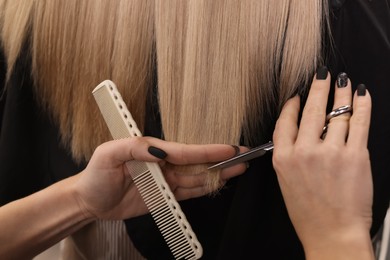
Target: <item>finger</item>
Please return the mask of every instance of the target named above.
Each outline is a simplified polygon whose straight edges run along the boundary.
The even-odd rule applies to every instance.
[[[198,144],[185,144],[165,141],[150,137],[146,137],[150,145],[153,145],[165,151],[168,155],[165,160],[173,164],[179,165],[200,164],[211,162],[217,162],[228,159],[232,157],[236,154],[236,149],[233,145],[219,144],[206,144],[202,145]],[[248,148],[243,147],[239,147],[242,151]]]
[[[369,130],[371,115],[372,104],[371,101],[371,97],[369,93],[364,84],[360,84],[357,88],[357,90],[354,95],[353,105],[354,111],[351,117],[350,122],[350,129],[348,138],[347,145],[359,149],[363,148],[367,148]]]
[[[200,187],[205,185],[208,174],[206,172],[192,173],[188,173],[178,172],[175,168],[170,165],[169,166],[167,165],[164,169],[164,176],[167,182],[168,183],[169,183],[173,190],[177,188],[177,187],[186,188],[191,188]]]
[[[149,144],[145,137],[131,137],[129,138],[119,139],[106,142],[97,147],[93,155],[92,159],[103,162],[106,166],[118,166],[123,164],[124,162],[134,160],[153,162],[161,161],[161,159],[154,156],[148,152]]]
[[[176,199],[180,201],[181,200],[185,200],[193,198],[201,197],[206,195],[210,193],[203,185],[202,187],[190,188],[191,189],[178,187],[177,189],[173,191],[174,194]]]
[[[273,135],[273,140],[275,148],[288,146],[293,145],[296,139],[298,131],[298,125],[297,127],[300,104],[300,100],[299,96],[295,96],[287,101],[283,108],[279,117],[277,121]]]
[[[352,113],[345,113],[332,118],[328,121],[328,127],[326,135],[325,142],[337,144],[338,145],[345,144],[346,138],[348,134],[349,122],[350,117]],[[352,96],[351,83],[346,73],[340,73],[337,78],[336,82],[335,91],[333,110],[341,107],[347,105],[351,105],[352,100]]]
[[[242,163],[235,165],[221,170],[220,175],[221,180],[226,181],[234,177],[236,177],[243,174],[248,168],[249,167],[249,163]]]
[[[326,107],[329,91],[330,80],[330,76],[326,67],[322,67],[317,70],[316,75],[311,86],[309,94],[303,111],[297,139],[297,142],[302,142],[307,143],[308,141],[314,143],[319,142],[324,124],[325,120]]]
[[[162,160],[152,154],[147,150],[152,146],[164,152],[168,155],[165,159],[172,163],[180,165],[192,164],[221,161],[232,157],[236,152],[235,148],[230,145],[219,144],[199,145],[190,145],[164,141],[153,137],[132,137],[123,139],[107,142],[99,146],[97,150],[99,150],[98,155],[101,158],[105,158],[119,164],[131,160],[136,160],[152,162],[157,162]]]
[[[209,174],[220,174],[220,181],[226,181],[232,178],[242,174],[246,171],[247,167],[245,163],[241,163],[236,165],[226,168],[222,170],[216,170],[212,172],[206,171],[199,172],[195,173],[184,172],[180,172],[177,167],[167,164],[164,168],[164,175],[166,180],[174,189],[178,187],[185,188],[193,188],[203,186],[201,187],[205,187]]]

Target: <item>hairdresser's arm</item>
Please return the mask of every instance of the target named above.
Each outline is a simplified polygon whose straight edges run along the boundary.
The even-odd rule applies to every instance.
[[[320,138],[324,122],[330,80],[329,76],[325,79],[314,79],[303,113],[299,129],[297,125],[299,108],[299,97],[295,97],[287,102],[278,121],[274,134],[274,142],[275,146],[273,158],[274,165],[290,218],[303,245],[307,259],[335,259],[374,259],[373,251],[369,232],[372,220],[372,208],[373,192],[371,170],[367,143],[371,109],[371,101],[370,96],[363,86],[359,88],[359,95],[355,94],[353,100],[353,114],[350,120],[347,114],[336,117],[330,121],[328,131],[324,141]],[[336,88],[334,108],[350,104],[352,99],[350,83],[344,88]]]
[[[97,219],[123,219],[140,215],[147,212],[146,207],[129,176],[125,165],[126,161],[135,159],[143,161],[158,162],[166,161],[172,164],[196,164],[220,161],[232,157],[236,150],[228,145],[188,145],[166,142],[158,139],[145,137],[138,137],[113,141],[103,144],[96,149],[86,169],[79,174],[66,179],[27,197],[10,203],[0,208],[0,259],[22,259],[31,258],[88,223]],[[199,196],[198,192],[191,192],[192,196]]]

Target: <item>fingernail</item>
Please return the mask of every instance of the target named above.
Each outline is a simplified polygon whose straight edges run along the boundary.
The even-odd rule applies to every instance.
[[[167,153],[161,149],[158,148],[153,146],[151,146],[148,148],[148,152],[152,155],[160,159],[165,159],[167,157]]]
[[[237,146],[236,145],[232,145],[233,149],[234,147],[235,152],[234,156],[238,155],[240,152],[240,148]]]
[[[348,76],[345,72],[341,72],[337,77],[336,83],[338,88],[343,88],[347,86],[348,84]]]
[[[359,84],[357,87],[357,95],[360,96],[365,96],[366,94],[366,86],[363,84]]]
[[[321,66],[323,67],[319,67],[316,72],[316,79],[319,80],[324,80],[326,79],[328,74],[328,70],[326,66]]]

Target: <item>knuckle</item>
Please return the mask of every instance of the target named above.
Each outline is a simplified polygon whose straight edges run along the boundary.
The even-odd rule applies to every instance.
[[[180,148],[179,159],[180,157],[181,164],[186,165],[190,164],[189,163],[189,159],[186,153],[188,145],[183,143]]]
[[[294,150],[295,158],[296,163],[309,164],[319,159],[323,158],[321,151],[321,149],[317,148],[316,147],[312,145],[304,144],[301,143],[297,145],[296,146]]]
[[[285,157],[282,153],[278,152],[273,151],[275,152],[273,152],[272,160],[273,166],[276,168],[280,168],[283,164],[284,163],[286,158]]]
[[[321,117],[321,118],[325,118],[325,113],[324,109],[321,106],[313,104],[305,107],[305,110],[304,117],[309,119]]]
[[[325,148],[323,151],[324,157],[323,155],[324,160],[326,160],[330,161],[330,163],[335,161],[343,156],[344,156],[345,152],[343,148],[336,144],[330,143],[331,144],[326,144]]]
[[[136,147],[140,146],[143,142],[142,139],[143,141],[142,137],[138,137],[137,136],[129,138],[129,145],[132,147]]]
[[[350,115],[348,114],[343,114],[332,118],[329,120],[329,124],[344,123],[349,123],[350,117]]]
[[[305,159],[305,158],[309,158],[309,160],[312,156],[313,149],[312,149],[307,145],[301,143],[296,145],[294,150],[294,154],[300,158]]]
[[[370,109],[367,107],[361,107],[359,110],[354,113],[350,120],[351,124],[366,126],[370,125],[369,124],[369,121],[367,115],[368,114],[370,113]]]
[[[290,152],[285,149],[274,149],[272,159],[272,161],[274,168],[278,170],[283,168],[287,165],[293,160],[292,155]]]

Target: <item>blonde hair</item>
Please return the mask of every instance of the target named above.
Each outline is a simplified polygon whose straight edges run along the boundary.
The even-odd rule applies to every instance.
[[[101,81],[108,78],[116,82],[130,110],[140,126],[144,125],[146,97],[157,75],[159,105],[165,139],[187,143],[217,143],[238,144],[242,136],[246,144],[256,143],[256,136],[261,136],[265,120],[302,86],[308,84],[316,67],[321,63],[321,56],[323,29],[327,20],[327,0],[270,0],[266,1],[248,0],[243,1],[225,0],[154,0],[69,0],[65,1],[59,0],[0,0],[3,48],[7,57],[9,76],[26,40],[30,43],[34,81],[39,98],[58,124],[64,143],[70,146],[74,158],[79,161],[84,159],[88,160],[96,145],[111,138],[91,96],[91,90]],[[217,177],[211,177],[211,186],[215,187],[218,182]]]

